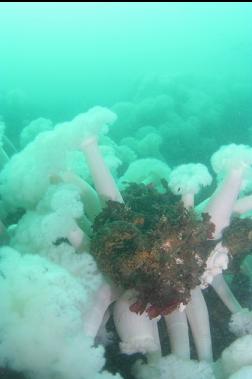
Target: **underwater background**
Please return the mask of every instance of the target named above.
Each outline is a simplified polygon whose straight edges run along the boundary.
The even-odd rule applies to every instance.
[[[194,147],[201,148],[200,159],[206,157],[216,146],[224,143],[249,141],[251,122],[251,66],[252,62],[251,39],[252,31],[251,14],[251,3],[68,3],[24,3],[2,3],[0,11],[0,43],[1,59],[0,82],[0,112],[6,124],[8,134],[17,145],[19,132],[31,121],[39,117],[50,118],[53,123],[70,119],[78,113],[98,104],[111,107],[118,112],[118,124],[111,133],[116,140],[129,136],[143,126],[151,126],[160,131],[165,140],[160,148],[167,157],[169,146],[169,160],[187,160],[197,153]],[[176,137],[182,140],[178,147],[172,143]],[[168,122],[170,131],[162,132]]]
[[[38,136],[40,132],[50,131],[59,123],[72,120],[75,116],[97,105],[108,108],[118,116],[108,133],[109,140],[104,140],[104,154],[109,167],[116,180],[124,175],[129,165],[140,159],[154,158],[166,163],[172,168],[185,163],[203,163],[210,169],[210,156],[223,145],[234,144],[252,145],[252,4],[244,2],[183,3],[95,2],[7,3],[0,3],[0,135],[1,145],[8,157],[1,157],[1,169],[14,154],[21,151]],[[137,358],[146,359],[140,354],[129,356],[121,354],[119,350],[119,340],[112,319],[107,326],[113,336],[110,342],[106,341],[106,370],[116,373],[127,379],[158,379],[151,374],[141,373],[135,377],[131,369]],[[223,349],[236,339],[227,331],[229,313],[210,288],[206,288],[207,302],[210,310],[210,321],[215,325],[212,332],[214,359],[218,359]],[[240,272],[234,281],[231,275],[226,278],[243,307],[252,308],[252,279]],[[6,359],[0,370],[0,378],[31,378],[21,364],[16,366]],[[170,352],[169,339],[161,320],[159,331],[164,356]],[[95,374],[80,377],[49,376],[54,379],[90,379]],[[202,200],[213,192],[216,185],[215,180],[198,200]],[[2,210],[0,203],[0,219],[9,221],[6,209]],[[199,379],[211,379],[214,377],[202,374]],[[162,376],[161,379],[178,379],[174,376]],[[192,358],[196,358],[195,346],[192,346]],[[0,321],[0,359],[1,355],[1,325]],[[49,378],[35,375],[32,379]],[[75,169],[79,173],[83,169],[81,165]]]

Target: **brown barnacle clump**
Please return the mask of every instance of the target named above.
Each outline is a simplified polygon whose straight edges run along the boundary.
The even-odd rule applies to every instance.
[[[229,251],[231,258],[231,262],[230,270],[234,272],[238,272],[242,261],[246,255],[252,252],[252,219],[244,218],[234,217],[229,226],[224,230],[223,235],[222,241],[223,245],[227,247]]]
[[[207,214],[198,219],[193,210],[186,210],[179,198],[173,195],[165,185],[163,194],[159,192],[152,186],[132,183],[123,194],[124,204],[108,201],[106,206],[94,221],[93,234],[91,242],[91,250],[101,271],[105,274],[117,285],[125,289],[135,289],[138,295],[136,302],[131,306],[131,310],[141,314],[146,309],[150,318],[170,313],[181,303],[186,304],[190,298],[190,290],[200,283],[200,278],[204,270],[207,257],[213,247],[207,241],[213,230],[213,226],[210,222]]]

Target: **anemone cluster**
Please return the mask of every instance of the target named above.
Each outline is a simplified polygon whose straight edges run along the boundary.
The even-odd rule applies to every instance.
[[[105,362],[101,345],[97,351],[95,343],[100,340],[107,342],[106,327],[108,319],[112,320],[119,339],[119,350],[125,354],[143,353],[147,355],[148,370],[157,378],[170,372],[178,365],[193,368],[195,375],[189,378],[215,378],[211,365],[213,360],[211,333],[208,310],[204,297],[204,290],[210,285],[232,314],[228,327],[237,337],[252,333],[252,313],[242,306],[231,291],[223,273],[230,268],[236,273],[244,256],[252,250],[252,222],[250,216],[252,209],[251,182],[252,150],[250,146],[232,144],[220,147],[210,159],[215,178],[207,196],[197,194],[204,188],[212,184],[212,176],[207,167],[200,163],[186,163],[171,170],[166,162],[155,159],[142,159],[130,164],[118,177],[113,175],[118,160],[115,153],[119,147],[110,142],[100,146],[99,136],[104,143],[108,128],[116,119],[116,115],[106,108],[96,107],[68,122],[46,129],[7,162],[0,174],[0,190],[1,240],[5,246],[0,249],[0,365],[24,372],[33,377],[71,379],[86,377],[111,378],[111,374],[101,370]],[[160,318],[167,331],[173,358],[162,359],[162,340],[158,330]],[[199,363],[191,361],[190,329]],[[135,377],[146,378],[149,374],[140,370]],[[48,336],[52,324],[58,325],[53,334]],[[81,358],[86,354],[89,358],[89,366]],[[245,363],[252,363],[249,356]],[[235,369],[242,367],[239,361]],[[252,343],[246,338],[245,345]],[[227,369],[224,379],[230,374]],[[126,187],[124,181],[131,182]]]

